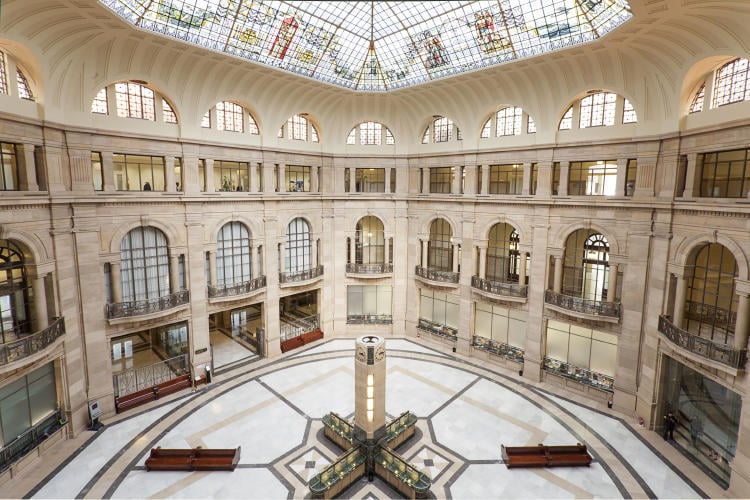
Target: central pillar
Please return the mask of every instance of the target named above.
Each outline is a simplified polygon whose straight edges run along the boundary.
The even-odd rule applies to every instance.
[[[364,336],[356,339],[355,362],[355,433],[364,439],[371,440],[381,436],[384,431],[386,415],[385,410],[385,382],[386,374],[385,351],[385,339],[378,336]]]

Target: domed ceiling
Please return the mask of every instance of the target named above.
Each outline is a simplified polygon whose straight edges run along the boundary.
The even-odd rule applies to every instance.
[[[424,2],[357,2],[214,0],[98,0],[128,22],[140,28],[348,89],[375,92],[407,87],[584,43],[600,38],[632,17],[627,0],[523,0]]]

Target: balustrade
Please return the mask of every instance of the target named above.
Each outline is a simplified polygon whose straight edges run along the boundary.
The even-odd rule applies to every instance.
[[[497,295],[506,296],[520,297],[524,298],[527,297],[527,286],[515,283],[495,281],[481,278],[475,275],[476,276],[472,276],[471,283],[472,287],[485,292]]]
[[[185,304],[189,303],[190,297],[189,291],[185,290],[179,292],[152,299],[107,304],[107,315],[109,319],[128,317],[150,314],[171,309]]]
[[[63,426],[67,422],[63,419],[61,409],[58,408],[52,413],[37,424],[24,432],[13,440],[6,444],[0,451],[0,472],[4,471],[43,442],[48,437]]]
[[[347,315],[347,324],[392,324],[392,315],[388,314],[364,314],[360,315]]]
[[[545,356],[543,366],[544,371],[587,385],[609,392],[614,392],[614,378],[611,376],[589,370],[589,369],[581,367]]]
[[[445,338],[456,341],[458,337],[458,331],[456,328],[433,322],[419,317],[419,320],[417,328],[432,334]]]
[[[260,276],[260,277],[244,282],[236,284],[211,286],[208,287],[208,294],[209,298],[228,297],[239,296],[244,295],[265,287],[266,285],[266,276]]]
[[[620,317],[620,303],[608,302],[581,298],[573,296],[565,295],[549,290],[545,290],[545,303],[563,308],[569,310],[591,315],[618,318]]]
[[[393,265],[389,263],[377,264],[346,263],[346,272],[356,274],[384,274],[393,272]]]
[[[323,266],[319,266],[303,271],[279,273],[279,280],[280,284],[306,281],[311,280],[323,275]]]
[[[153,387],[159,384],[190,372],[189,361],[187,353],[163,361],[146,366],[130,369],[113,375],[113,384],[115,392],[115,397],[119,397],[134,393],[140,390]]]
[[[458,283],[459,281],[460,273],[456,272],[438,270],[416,265],[415,274],[420,277],[431,281],[451,283]]]
[[[65,327],[64,318],[56,318],[48,327],[40,331],[20,338],[11,342],[0,344],[0,365],[4,365],[32,355],[43,350],[47,347],[52,344],[60,337],[65,334]]]
[[[524,361],[524,350],[520,348],[501,342],[479,336],[474,336],[472,346],[476,349],[484,351],[521,363]]]
[[[659,316],[658,331],[662,333],[667,339],[681,348],[705,358],[725,365],[735,369],[743,369],[747,360],[747,349],[739,350],[730,345],[718,343],[683,330],[677,326],[673,324],[669,316]]]

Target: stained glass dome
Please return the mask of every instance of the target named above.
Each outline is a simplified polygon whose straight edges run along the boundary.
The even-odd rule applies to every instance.
[[[134,26],[194,44],[349,89],[361,91],[385,91],[414,85],[588,42],[603,36],[632,17],[627,0],[524,0],[421,2],[358,2],[215,0],[99,0]]]

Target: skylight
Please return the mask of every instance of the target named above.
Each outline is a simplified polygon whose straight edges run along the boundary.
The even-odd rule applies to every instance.
[[[353,2],[217,0],[98,0],[136,27],[176,38],[190,43],[349,89],[364,91],[383,91],[406,87],[564,48],[598,39],[632,17],[627,0],[506,0],[463,2]]]

